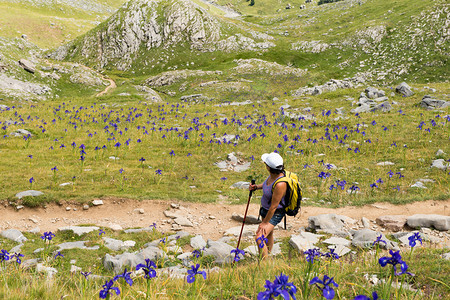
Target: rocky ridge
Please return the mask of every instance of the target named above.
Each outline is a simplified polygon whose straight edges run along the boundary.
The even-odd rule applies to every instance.
[[[240,33],[229,35],[225,34],[224,28],[235,25],[226,24],[212,16],[207,10],[188,0],[177,0],[165,1],[161,0],[151,1],[138,0],[128,2],[116,13],[100,26],[86,34],[86,35],[60,47],[48,56],[57,60],[77,59],[81,61],[91,62],[95,61],[96,66],[101,68],[112,65],[119,70],[129,70],[135,60],[143,57],[148,50],[161,48],[167,50],[180,45],[187,47],[194,51],[223,51],[227,52],[245,50],[255,51],[269,48],[276,45],[271,42],[263,40],[258,42],[252,37],[248,37]],[[145,65],[156,65],[162,58],[152,57],[145,60]],[[168,55],[165,60],[169,59]]]

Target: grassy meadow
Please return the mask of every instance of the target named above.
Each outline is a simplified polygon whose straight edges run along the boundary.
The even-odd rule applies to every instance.
[[[9,108],[0,110],[0,203],[7,205],[44,206],[48,203],[86,203],[103,198],[175,200],[198,202],[239,204],[247,201],[248,191],[230,188],[236,181],[265,180],[267,172],[260,158],[263,153],[277,151],[284,157],[286,169],[297,173],[301,181],[305,206],[339,207],[384,202],[399,204],[427,200],[448,200],[450,192],[450,171],[430,167],[434,159],[450,160],[450,108],[428,111],[418,105],[425,94],[448,101],[448,43],[437,43],[447,14],[430,12],[449,9],[445,1],[388,0],[346,1],[318,6],[314,3],[306,4],[306,10],[297,9],[305,1],[290,1],[296,9],[284,10],[286,2],[256,0],[254,7],[245,1],[217,1],[219,5],[230,6],[244,15],[238,19],[225,19],[221,10],[195,0],[221,21],[225,32],[231,34],[252,31],[271,34],[275,47],[257,53],[194,52],[181,43],[169,49],[142,49],[128,72],[119,71],[111,65],[98,72],[114,80],[118,87],[99,97],[95,96],[104,86],[84,86],[70,83],[71,73],[61,73],[61,79],[54,81],[39,73],[29,74],[13,63],[29,54],[34,57],[38,70],[56,63],[60,68],[74,69],[71,63],[46,60],[43,50],[15,38],[27,33],[28,40],[41,48],[51,49],[86,33],[112,14],[105,12],[94,13],[58,2],[54,7],[0,1],[0,32],[3,58],[11,67],[5,73],[25,81],[43,82],[53,89],[47,101],[15,98],[0,93],[0,104]],[[244,260],[217,268],[210,257],[192,258],[186,269],[198,263],[206,278],[197,273],[194,283],[188,283],[186,277],[175,279],[161,273],[148,281],[142,272],[133,272],[133,285],[129,286],[122,278],[113,283],[122,293],[110,299],[272,299],[259,295],[282,272],[296,287],[296,299],[322,299],[322,291],[308,283],[315,277],[331,276],[339,286],[328,284],[335,292],[334,299],[353,299],[358,295],[370,296],[376,290],[380,299],[448,299],[450,264],[440,256],[446,251],[424,240],[424,246],[413,250],[404,246],[400,253],[410,275],[394,275],[392,266],[381,267],[378,260],[391,254],[374,246],[370,249],[352,248],[353,252],[337,260],[321,257],[310,263],[304,253],[298,253],[283,238],[281,255],[267,261],[246,255]],[[52,279],[32,268],[22,268],[15,255],[6,261],[6,252],[0,252],[0,299],[97,299],[105,281],[113,279],[114,274],[103,267],[103,256],[124,253],[105,248],[103,236],[137,242],[129,251],[139,251],[147,242],[168,237],[157,229],[134,235],[103,228],[105,235],[93,231],[80,237],[70,232],[59,232],[46,244],[39,234],[23,232],[28,239],[21,248],[22,260],[39,257],[43,264],[58,271]],[[151,86],[163,99],[154,103],[139,89],[151,75],[182,69],[220,72],[177,80],[168,85]],[[369,85],[382,89],[393,105],[391,112],[351,114],[359,96]],[[374,74],[366,83],[351,89],[343,89],[314,96],[293,96],[295,89],[368,73]],[[239,59],[257,58],[292,68],[272,75],[272,70],[239,71]],[[251,162],[250,168],[242,172],[222,171],[214,164],[226,160],[229,153],[234,153],[241,163]],[[291,49],[294,42],[301,41],[322,41],[332,46],[319,53]],[[63,257],[55,257],[58,243],[84,240],[88,246],[100,246],[96,251],[75,249],[62,251]],[[365,46],[360,45],[361,32],[383,25],[387,32],[378,43],[371,41]],[[161,242],[166,255],[156,262],[156,270],[184,263]],[[395,92],[395,87],[404,80],[413,87],[414,96],[403,97]],[[17,199],[16,193],[30,189],[44,192],[42,196]],[[0,237],[0,249],[8,251],[19,244]],[[192,251],[187,237],[173,242],[183,251]],[[108,8],[117,9],[123,1],[96,1]],[[72,259],[83,272],[93,272],[87,279],[78,270],[70,273]],[[96,61],[79,56],[78,62],[94,68]],[[194,100],[179,100],[183,95],[203,94]],[[13,136],[18,129],[28,130],[31,135]],[[295,68],[306,70],[302,75],[293,75]],[[426,188],[411,187],[420,180]],[[378,285],[369,280],[374,274],[379,280]],[[321,251],[326,252],[326,246],[320,242]],[[151,58],[158,62],[153,65],[147,63]],[[246,240],[241,249],[252,244]]]

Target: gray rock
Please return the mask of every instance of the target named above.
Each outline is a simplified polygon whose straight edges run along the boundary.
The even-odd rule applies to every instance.
[[[229,263],[234,260],[234,255],[231,254],[231,250],[235,249],[231,246],[225,243],[221,242],[208,240],[207,244],[208,248],[203,252],[203,256],[213,256],[215,259],[214,263],[220,264]]]
[[[323,243],[332,245],[336,245],[350,246],[351,243],[352,242],[344,238],[336,237],[332,237],[323,241]]]
[[[59,251],[71,249],[75,249],[94,250],[98,250],[99,248],[99,246],[97,245],[92,247],[88,247],[84,245],[84,244],[89,241],[78,241],[74,242],[68,242],[57,245],[57,247],[59,247],[57,251]]]
[[[21,252],[21,248],[23,245],[23,243],[19,243],[21,244],[17,245],[10,250],[9,253],[13,254],[15,253],[19,253]]]
[[[162,275],[171,278],[175,278],[180,279],[184,278],[187,274],[187,269],[179,266],[171,266],[173,267],[169,267],[158,269],[156,269],[156,272],[158,277]]]
[[[417,182],[411,185],[410,187],[414,188],[427,189],[427,188],[424,184],[423,182],[419,181],[417,181]]]
[[[423,227],[430,228],[434,228],[441,231],[446,231],[450,230],[450,216],[439,215],[435,214],[417,214],[407,218],[407,225],[412,228],[418,228]]]
[[[124,233],[139,233],[147,231],[153,231],[154,228],[152,227],[148,227],[144,228],[138,228],[126,229],[125,228]]]
[[[344,226],[344,222],[343,217],[335,214],[322,214],[317,216],[312,216],[308,218],[308,229],[313,230],[324,229],[341,230]]]
[[[28,190],[26,191],[20,192],[15,195],[17,197],[15,198],[22,199],[24,197],[29,197],[29,196],[33,197],[37,197],[42,195],[45,193],[38,191],[32,190]]]
[[[449,252],[442,254],[442,258],[446,260],[450,260],[450,252]]]
[[[441,149],[439,149],[436,153],[435,155],[438,156],[443,156],[447,154]]]
[[[438,109],[445,108],[450,106],[450,101],[448,101],[440,100],[428,95],[425,95],[419,104],[422,107],[428,110]]]
[[[13,241],[18,243],[22,243],[26,241],[27,241],[27,239],[19,230],[15,229],[8,229],[1,231],[0,235],[5,238]]]
[[[251,162],[244,162],[246,163],[239,164],[235,166],[234,167],[234,171],[237,172],[243,172],[249,169],[251,165]]]
[[[384,161],[386,162],[380,162],[376,164],[379,166],[384,166],[395,165],[395,163],[388,161]]]
[[[392,105],[387,101],[386,101],[382,103],[377,105],[371,109],[372,112],[376,112],[379,111],[384,112],[388,112],[392,109]]]
[[[74,265],[71,265],[70,272],[70,273],[75,274],[77,274],[81,272],[82,270],[83,269],[79,267]]]
[[[259,249],[257,245],[251,245],[246,248],[242,250],[246,251],[244,252],[247,253],[253,256],[259,256]]]
[[[233,153],[229,153],[227,156],[227,162],[228,160],[231,164],[236,165],[238,162],[238,158],[236,157],[234,151]]]
[[[29,259],[22,261],[22,265],[21,263],[22,268],[27,269],[29,269],[36,266],[42,259],[40,258],[36,258],[34,259]]]
[[[414,95],[414,94],[411,89],[411,87],[406,83],[404,82],[402,83],[396,87],[395,91],[407,97]]]
[[[383,227],[390,231],[392,231],[396,232],[402,230],[404,226],[406,223],[407,216],[405,215],[386,215],[378,217],[375,221],[378,225]]]
[[[140,251],[132,253],[125,253],[113,256],[106,254],[103,260],[103,264],[106,270],[113,270],[116,274],[120,273],[126,265],[127,266],[133,268],[137,266],[137,265],[141,263],[145,264],[145,259],[149,259],[155,261],[162,258],[164,254],[162,250],[156,247],[150,246]]]
[[[370,228],[370,220],[364,217],[362,217],[361,220],[362,224],[364,228]]]
[[[356,108],[351,110],[351,113],[361,113],[370,112],[371,108],[371,106],[367,104],[362,104]]]
[[[328,246],[328,249],[334,249],[334,253],[335,253],[341,257],[351,252],[351,249],[342,244],[337,244],[339,245],[332,246]]]
[[[258,220],[258,217],[253,215],[247,215],[245,221],[246,224],[257,224],[261,223],[261,220]],[[233,213],[231,219],[242,223],[244,220],[244,216],[236,213]]]
[[[189,227],[193,227],[193,226],[192,222],[187,219],[186,217],[181,216],[176,218],[175,217],[174,222],[177,224],[181,226]]]
[[[18,63],[23,69],[31,73],[35,73],[36,69],[35,65],[31,62],[25,59],[20,59]]]
[[[296,250],[301,253],[308,250],[308,249],[312,249],[316,247],[314,243],[307,239],[299,235],[292,235],[288,243]]]
[[[18,129],[14,131],[9,134],[9,136],[14,137],[33,136],[33,134],[29,131],[24,129]]]
[[[39,227],[35,227],[31,229],[27,232],[34,234],[38,234],[40,233],[40,229]]]
[[[414,235],[417,231],[415,232],[411,232],[398,238],[401,243],[405,246],[409,246],[409,238]],[[416,241],[416,246],[414,247],[419,247],[423,245],[419,242],[421,241]],[[421,236],[424,241],[425,239],[425,237],[422,233]]]
[[[254,236],[258,227],[258,225],[244,225],[243,231],[242,232],[242,236],[245,237],[250,237]],[[229,229],[225,231],[224,235],[229,236],[239,236],[241,230],[241,226],[237,226],[235,227],[229,228]]]
[[[383,235],[379,232],[376,232],[369,229],[364,229],[360,230],[357,230],[351,231],[353,236],[352,241],[352,245],[356,247],[365,248],[371,248],[373,244],[373,243],[377,238],[378,236],[382,235],[382,240],[386,241],[386,244],[382,243],[383,242],[379,243],[379,246],[386,249],[392,249],[399,250],[398,244],[395,242],[389,240]]]
[[[104,204],[102,200],[96,199],[97,200],[93,200],[92,203],[93,206],[99,206]]]
[[[58,228],[58,231],[72,231],[79,236],[94,231],[98,231],[99,229],[99,227],[93,226],[84,227],[78,226],[65,226],[67,227],[62,227]]]
[[[106,237],[103,237],[104,245],[109,249],[114,251],[118,251],[130,248],[134,246],[136,242],[132,241],[123,241],[110,238]]]
[[[242,181],[238,181],[240,182],[237,182],[232,185],[231,184],[231,188],[236,188],[241,189],[248,190],[249,188],[250,183],[248,182]]]
[[[201,235],[196,235],[195,237],[191,238],[190,243],[191,247],[194,249],[201,249],[207,245],[206,242]]]
[[[190,235],[189,233],[184,231],[181,231],[177,233],[169,236],[167,238],[168,241],[177,240],[181,238],[186,237]]]
[[[446,171],[449,167],[450,169],[450,163],[448,163],[443,159],[435,159],[437,160],[433,160],[432,163],[431,168],[435,168]]]
[[[39,273],[46,273],[47,277],[48,280],[52,279],[56,273],[58,273],[57,269],[50,267],[48,267],[41,263],[38,263],[36,266],[36,272]]]

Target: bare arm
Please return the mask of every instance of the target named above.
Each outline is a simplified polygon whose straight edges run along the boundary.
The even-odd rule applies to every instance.
[[[272,197],[271,201],[271,205],[265,217],[262,221],[262,222],[259,226],[257,233],[261,230],[262,230],[262,232],[266,237],[269,232],[268,228],[267,227],[269,224],[270,219],[272,218],[275,213],[276,210],[287,190],[287,186],[286,182],[279,182],[275,187]]]

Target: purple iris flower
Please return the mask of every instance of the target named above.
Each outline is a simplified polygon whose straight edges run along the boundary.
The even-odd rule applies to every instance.
[[[244,256],[245,255],[245,251],[238,248],[231,250],[230,254],[234,254],[234,261],[237,262],[241,259],[240,255]]]
[[[128,285],[129,283],[129,286],[132,286],[133,282],[132,278],[130,277],[131,273],[132,272],[127,272],[127,269],[125,268],[124,272],[121,274],[116,275],[113,279],[115,281],[116,281],[120,278],[123,278]]]
[[[257,245],[258,243],[259,248],[263,248],[265,244],[269,243],[268,242],[268,239],[263,235],[260,236],[260,237],[256,239]]]
[[[51,241],[54,236],[55,238],[55,234],[54,234],[51,232],[44,232],[43,236],[41,236],[41,240],[42,238],[45,242],[46,240]]]
[[[333,299],[335,295],[335,290],[330,286],[333,285],[338,288],[338,284],[332,279],[335,277],[331,277],[331,278],[326,275],[325,274],[322,281],[318,277],[314,277],[309,283],[311,285],[315,284],[322,292],[323,297],[327,299]]]
[[[383,267],[384,267],[388,264],[392,265],[394,269],[395,275],[401,275],[403,274],[414,275],[408,272],[407,271],[408,267],[406,263],[402,260],[401,256],[398,251],[388,250],[391,255],[391,257],[381,257],[379,260],[379,264]],[[397,272],[397,265],[400,265],[400,272]]]
[[[103,286],[103,290],[100,291],[99,296],[100,298],[105,299],[107,298],[108,294],[112,294],[113,292],[111,291],[114,291],[118,296],[120,293],[120,292],[119,288],[115,287],[113,287],[114,281],[112,280],[108,281],[107,280]]]
[[[195,276],[199,274],[200,275],[202,275],[205,280],[206,278],[206,272],[204,271],[198,271],[198,270],[200,266],[199,264],[196,264],[196,266],[192,265],[191,268],[191,270],[188,270],[187,281],[189,283],[193,283],[195,280],[196,279]]]
[[[409,242],[409,246],[411,247],[415,247],[416,243],[416,241],[420,241],[421,245],[423,244],[422,238],[419,232],[415,232],[414,234],[409,237],[408,238]]]
[[[378,300],[379,298],[378,299],[378,294],[375,292],[372,293],[372,298],[369,297],[364,295],[360,295],[356,296],[353,300]],[[380,300],[382,300],[381,298]]]
[[[156,268],[156,264],[152,261],[149,259],[145,259],[146,264],[139,264],[136,266],[136,270],[138,270],[143,269],[144,273],[145,273],[144,278],[148,279],[156,277],[156,272],[154,269]]]

